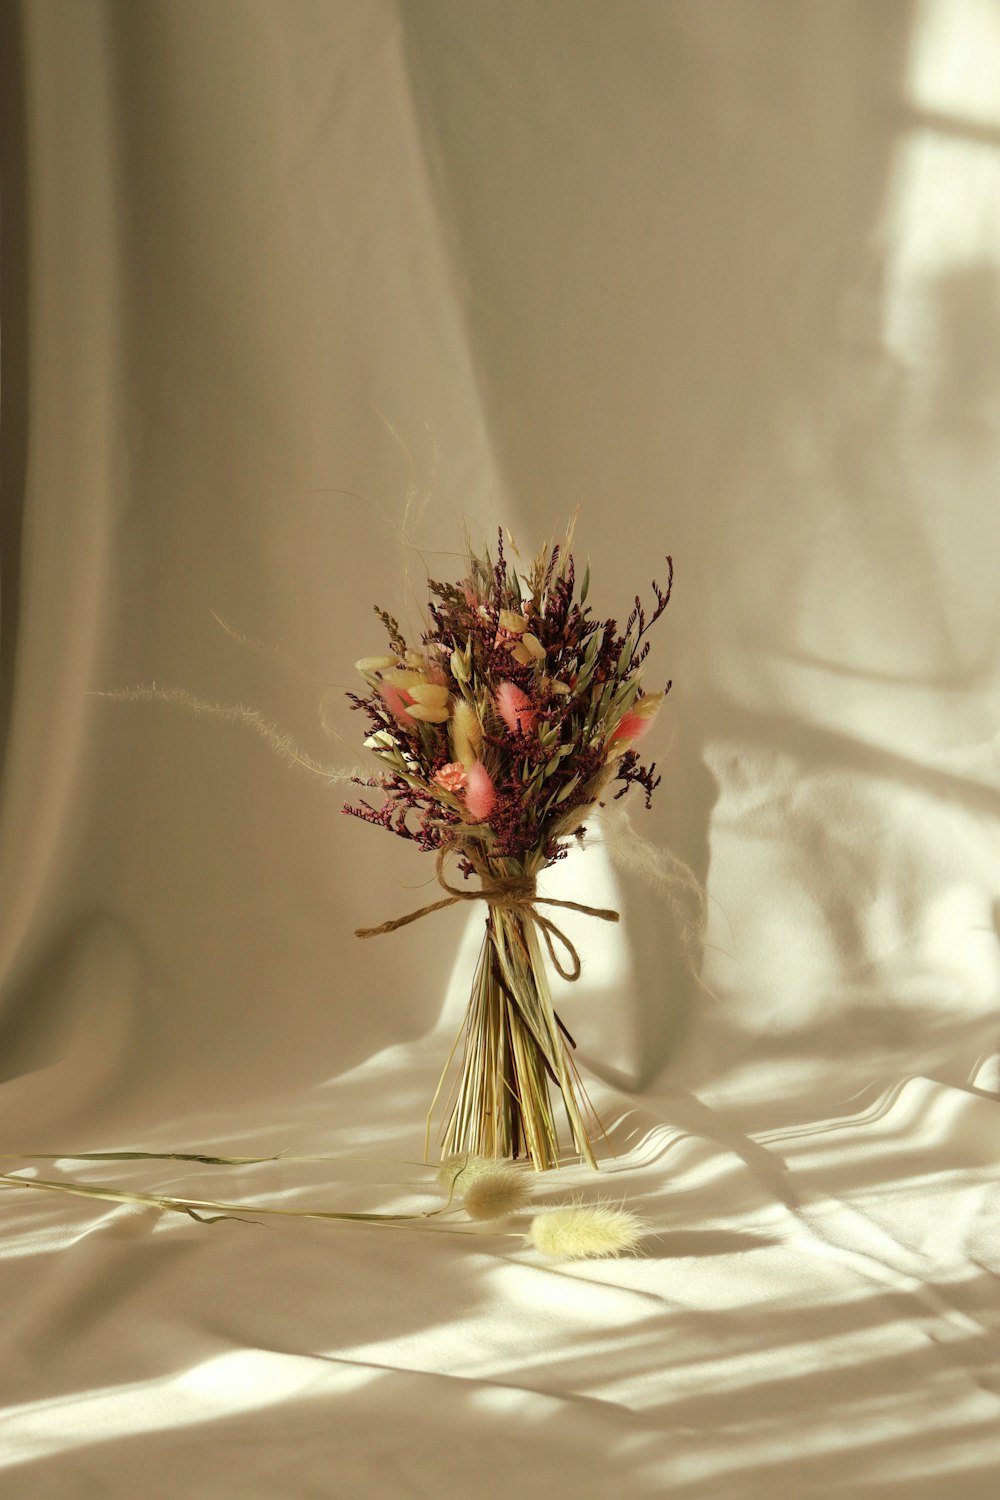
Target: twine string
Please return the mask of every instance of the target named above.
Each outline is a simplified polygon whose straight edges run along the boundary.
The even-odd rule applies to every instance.
[[[581,976],[581,962],[575,945],[561,928],[536,908],[541,904],[574,910],[604,921],[618,922],[621,916],[616,910],[591,906],[583,903],[537,895],[535,876],[526,874],[501,876],[479,868],[480,888],[471,890],[458,888],[449,882],[444,869],[446,855],[456,848],[456,841],[440,848],[437,853],[436,874],[438,882],[449,894],[444,898],[424,906],[400,918],[387,921],[375,927],[356,930],[355,937],[369,938],[394,931],[435,912],[460,902],[482,900],[492,907],[521,910],[537,927],[543,936],[553,965],[563,979],[573,983]],[[555,942],[561,945],[569,961],[569,968],[564,967],[556,951]]]

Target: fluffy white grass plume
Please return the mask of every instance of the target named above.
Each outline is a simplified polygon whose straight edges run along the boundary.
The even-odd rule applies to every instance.
[[[536,1248],[544,1254],[554,1259],[576,1259],[619,1256],[633,1251],[648,1226],[631,1211],[604,1203],[580,1204],[546,1211],[535,1216],[530,1226],[530,1238]]]
[[[457,1158],[445,1163],[438,1174],[441,1185],[453,1196],[457,1195],[470,1218],[479,1221],[488,1221],[505,1217],[523,1207],[529,1195],[528,1180],[524,1172],[506,1161],[487,1157],[468,1156]]]

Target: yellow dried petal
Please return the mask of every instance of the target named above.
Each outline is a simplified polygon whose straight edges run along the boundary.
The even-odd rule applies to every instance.
[[[545,649],[535,635],[530,632],[525,632],[521,638],[521,644],[524,649],[528,651],[533,658],[537,660],[541,660],[545,658],[546,654]]]
[[[409,686],[407,690],[416,703],[432,708],[440,708],[446,706],[450,692],[445,685],[425,684]]]
[[[500,610],[499,615],[499,624],[502,629],[514,634],[520,634],[527,629],[527,621],[523,616],[507,610]]]
[[[654,716],[660,708],[665,696],[663,692],[648,694],[634,702],[630,711],[635,717],[645,720]]]
[[[447,707],[436,708],[423,705],[416,703],[406,705],[406,712],[414,720],[430,723],[444,723],[449,717],[449,711]]]
[[[523,666],[530,665],[533,659],[529,651],[519,643],[511,647],[510,654],[514,660]]]
[[[388,668],[396,668],[396,658],[392,656],[372,656],[360,659],[355,664],[356,670],[363,675],[369,673],[380,672]]]

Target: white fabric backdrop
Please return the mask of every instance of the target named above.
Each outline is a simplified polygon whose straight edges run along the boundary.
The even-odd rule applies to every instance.
[[[342,790],[287,769],[246,729],[92,693],[149,682],[256,709],[337,766],[358,762],[360,733],[342,698],[354,659],[382,645],[371,604],[414,609],[425,577],[453,575],[462,527],[509,526],[527,552],[579,505],[578,550],[592,558],[596,609],[619,614],[673,553],[678,586],[651,660],[676,686],[658,729],[665,784],[635,827],[681,853],[708,888],[707,997],[686,968],[667,907],[598,842],[551,873],[549,890],[622,907],[620,930],[567,923],[587,960],[582,981],[557,993],[616,1152],[597,1180],[571,1167],[537,1197],[622,1196],[653,1224],[643,1259],[553,1270],[509,1237],[473,1241],[322,1224],[190,1225],[41,1193],[6,1191],[0,1257],[5,1313],[5,1480],[19,1497],[196,1496],[684,1495],[995,1496],[1000,1455],[996,1168],[999,1125],[997,478],[1000,449],[1000,14],[991,0],[852,3],[422,0],[38,0],[5,7],[3,760],[0,794],[0,1150],[193,1149],[333,1154],[344,1164],[190,1172],[172,1164],[89,1170],[90,1180],[299,1207],[424,1207],[419,1157],[426,1105],[465,1003],[481,916],[451,911],[368,945],[350,933],[426,900],[427,860],[338,813]]]

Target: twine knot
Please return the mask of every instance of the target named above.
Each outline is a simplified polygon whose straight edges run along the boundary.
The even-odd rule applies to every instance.
[[[565,980],[573,982],[580,978],[581,968],[579,954],[569,937],[548,917],[537,910],[539,904],[571,909],[604,921],[617,922],[621,918],[617,910],[593,907],[582,903],[537,895],[535,876],[527,873],[504,876],[476,866],[481,882],[479,889],[463,889],[453,886],[446,877],[444,867],[447,854],[458,847],[457,840],[437,850],[436,878],[448,896],[401,917],[370,928],[356,930],[355,937],[368,938],[394,931],[428,915],[462,901],[484,900],[490,907],[523,911],[541,932],[554,967]],[[564,968],[555,950],[556,940],[569,958],[570,968]]]

